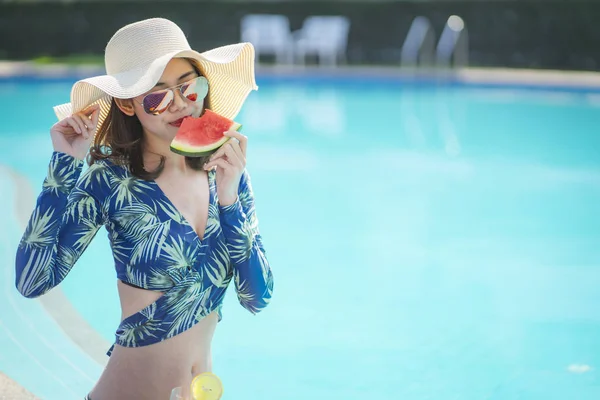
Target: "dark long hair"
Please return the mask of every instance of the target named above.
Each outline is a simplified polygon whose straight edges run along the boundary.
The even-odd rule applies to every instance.
[[[158,167],[152,171],[148,171],[144,168],[143,159],[143,129],[141,123],[136,115],[128,116],[119,109],[114,98],[112,98],[110,109],[106,118],[98,129],[86,160],[90,166],[97,161],[107,159],[116,164],[128,166],[131,174],[138,178],[146,180],[155,180],[164,170],[165,157],[161,155]],[[195,170],[202,170],[203,165],[208,161],[208,157],[185,157],[186,165]],[[193,60],[187,59],[198,75],[202,75],[199,65]],[[210,108],[208,94],[204,101],[204,109]]]

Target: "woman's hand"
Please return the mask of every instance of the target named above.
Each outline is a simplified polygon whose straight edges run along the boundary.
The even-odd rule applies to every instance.
[[[247,137],[234,130],[229,130],[223,134],[231,138],[211,156],[209,161],[205,164],[204,169],[209,170],[216,166],[217,168],[216,176],[217,192],[220,206],[225,206],[233,204],[237,199],[240,180],[246,165]]]
[[[92,105],[82,111],[63,119],[52,126],[50,132],[54,150],[68,154],[80,160],[84,160],[87,154],[97,126],[100,108],[98,105]]]

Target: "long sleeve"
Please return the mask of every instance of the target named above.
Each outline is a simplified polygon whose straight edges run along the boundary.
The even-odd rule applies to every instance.
[[[42,189],[17,250],[16,259],[16,288],[25,297],[32,298],[40,296],[59,284],[64,279],[96,234],[102,225],[101,204],[88,192],[89,178],[77,183],[83,167],[83,161],[63,153],[53,152],[50,162],[47,176],[44,180]]]
[[[257,313],[266,307],[271,299],[273,288],[273,275],[264,250],[261,236],[258,227],[258,221],[255,210],[253,193],[249,173],[245,169],[239,185],[238,198],[235,203],[227,206],[220,206],[221,224],[234,269],[234,280],[239,302],[248,310],[253,313]]]

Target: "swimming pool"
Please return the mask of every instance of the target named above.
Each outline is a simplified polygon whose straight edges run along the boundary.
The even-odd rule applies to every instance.
[[[274,79],[263,77],[238,118],[250,139],[248,168],[252,176],[260,227],[276,281],[272,305],[255,317],[238,305],[232,290],[228,293],[214,348],[215,371],[225,382],[225,399],[594,399],[600,397],[600,245],[600,135],[600,96],[598,92],[404,82],[393,80]],[[43,399],[77,399],[87,392],[101,372],[101,363],[74,342],[69,316],[82,317],[98,335],[82,345],[100,350],[111,341],[119,320],[114,271],[105,230],[101,231],[52,299],[45,303],[20,298],[13,287],[14,250],[21,235],[23,219],[39,190],[51,152],[48,130],[54,119],[51,106],[67,100],[71,81],[0,81],[0,105],[4,113],[0,147],[0,178],[2,221],[0,312],[0,369]],[[63,308],[62,294],[73,309]]]

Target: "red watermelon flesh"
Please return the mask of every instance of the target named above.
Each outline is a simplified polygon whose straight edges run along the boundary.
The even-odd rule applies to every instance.
[[[222,133],[230,129],[239,130],[241,125],[212,111],[207,109],[200,118],[186,117],[179,128],[177,133],[170,146],[171,151],[189,157],[201,157],[210,155],[230,139]]]

